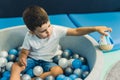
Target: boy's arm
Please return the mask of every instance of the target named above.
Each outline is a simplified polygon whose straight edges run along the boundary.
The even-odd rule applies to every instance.
[[[20,66],[26,66],[26,60],[30,51],[26,49],[22,49],[19,56],[19,61],[18,62]]]
[[[97,26],[95,27],[88,27],[76,28],[72,28],[68,29],[67,34],[69,36],[79,36],[91,33],[92,32],[99,32],[100,34],[107,35],[105,32],[106,31],[110,31],[111,33],[112,29],[105,26]]]

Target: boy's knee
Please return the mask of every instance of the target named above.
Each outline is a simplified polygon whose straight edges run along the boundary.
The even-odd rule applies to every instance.
[[[51,74],[55,77],[59,75],[59,74],[63,74],[63,72],[62,68],[58,66],[55,66],[51,68]]]

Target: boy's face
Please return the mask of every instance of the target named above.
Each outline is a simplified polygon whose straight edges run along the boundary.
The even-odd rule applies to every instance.
[[[37,27],[33,33],[38,37],[42,39],[49,38],[52,33],[52,27],[49,21],[48,22],[44,24],[40,27]]]

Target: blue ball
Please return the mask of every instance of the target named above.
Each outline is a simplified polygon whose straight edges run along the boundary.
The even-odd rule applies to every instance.
[[[70,77],[66,77],[62,80],[72,80]]]
[[[73,53],[71,49],[65,49],[64,52],[68,52],[70,56],[71,55],[73,54]]]
[[[73,73],[73,69],[71,67],[67,67],[66,69],[65,67],[64,73],[67,77],[68,76],[72,74]]]
[[[3,73],[3,77],[5,77],[9,78],[10,76],[10,71],[6,71]]]
[[[57,76],[56,79],[57,80],[63,80],[65,77],[65,75],[61,74]]]
[[[30,69],[25,73],[31,76],[32,77],[34,77],[33,69]]]
[[[8,53],[11,54],[15,55],[16,57],[18,55],[18,51],[15,49],[11,49],[11,51],[10,49]]]
[[[80,68],[82,64],[81,60],[77,59],[74,59],[72,63],[72,67],[76,69],[76,68]]]
[[[0,80],[10,80],[6,77],[2,77]]]
[[[90,68],[86,65],[82,65],[81,68],[83,71],[88,71],[89,69]]]
[[[69,77],[73,80],[74,80],[79,77],[75,74],[71,74]]]
[[[58,62],[61,57],[61,55],[56,55],[58,56],[53,57],[53,62],[58,63]]]

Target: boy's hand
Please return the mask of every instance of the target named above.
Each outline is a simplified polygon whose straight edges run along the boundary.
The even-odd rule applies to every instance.
[[[16,62],[12,65],[12,69],[15,71],[18,71],[19,73],[25,69],[25,66],[18,66],[20,65]]]
[[[97,26],[99,27],[95,27],[95,30],[101,34],[106,36],[108,35],[104,32],[107,31],[111,32],[112,30],[112,29],[105,26]]]
[[[20,58],[18,62],[19,65],[21,66],[25,66],[26,68],[26,59],[24,58]]]

